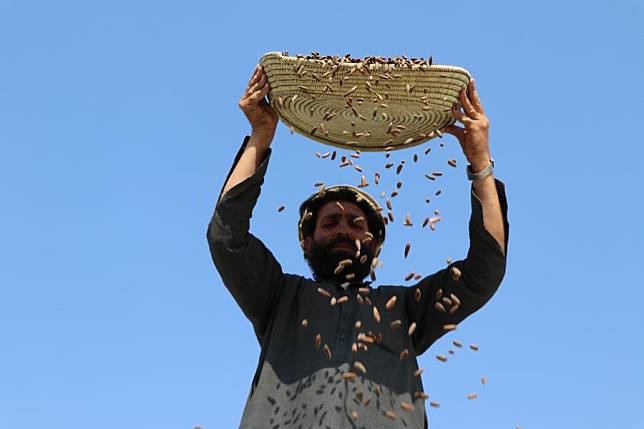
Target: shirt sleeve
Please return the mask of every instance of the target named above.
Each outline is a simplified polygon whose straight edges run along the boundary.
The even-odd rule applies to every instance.
[[[469,223],[470,246],[466,258],[452,263],[446,268],[424,278],[412,287],[406,289],[406,300],[407,310],[410,317],[409,323],[416,322],[417,326],[412,338],[418,355],[428,349],[434,342],[448,331],[443,326],[447,324],[457,324],[482,307],[494,294],[500,285],[505,273],[509,234],[509,226],[507,218],[507,202],[504,183],[495,178],[495,183],[501,208],[505,233],[505,255],[496,239],[484,228],[482,203],[474,192],[473,184],[471,190],[471,201],[472,211]]]
[[[271,153],[270,147],[255,173],[230,189],[219,199],[207,229],[207,239],[213,262],[225,285],[245,315],[252,323],[257,338],[261,342],[269,320],[277,290],[283,279],[282,268],[272,254],[260,240],[249,232],[250,219],[263,183]],[[224,187],[245,149],[251,136],[246,136],[225,181]]]

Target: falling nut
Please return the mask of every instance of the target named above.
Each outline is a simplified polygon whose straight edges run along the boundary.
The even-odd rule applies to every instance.
[[[367,370],[365,366],[359,361],[355,361],[354,363],[354,367],[360,371],[361,373],[366,374],[367,372]]]
[[[461,303],[460,299],[454,294],[452,293],[450,293],[450,298],[452,302],[456,305],[460,305]]]
[[[403,226],[413,226],[413,224],[411,220],[410,214],[408,213],[407,212]]]
[[[320,294],[329,298],[332,296],[330,292],[322,288],[318,288],[317,290]]]
[[[416,328],[417,327],[416,322],[412,322],[409,327],[408,330],[408,335],[411,336],[414,332]]]
[[[407,411],[413,411],[414,407],[413,404],[406,402],[401,402],[400,407],[401,405],[401,408]]]
[[[331,358],[332,356],[330,347],[326,344],[324,346],[324,353],[327,359],[327,360],[331,360]]]
[[[429,396],[427,393],[423,392],[415,392],[415,396],[417,399],[426,400],[430,397]]]
[[[334,269],[334,275],[335,275],[339,274],[344,268],[346,266],[340,263],[340,264],[336,265],[338,266]]]
[[[397,298],[396,296],[392,296],[386,303],[386,308],[387,310],[391,310],[394,306],[396,304]]]
[[[395,329],[401,327],[402,323],[401,320],[397,319],[398,320],[395,320],[390,323],[390,327]]]
[[[373,308],[373,316],[376,321],[377,322],[379,323],[381,319],[380,313],[377,307],[375,305]]]
[[[353,372],[345,372],[341,374],[341,378],[343,379],[352,380],[352,381],[356,379],[357,378],[357,374]]]

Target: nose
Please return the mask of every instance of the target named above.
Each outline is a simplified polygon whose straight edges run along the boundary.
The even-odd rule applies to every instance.
[[[345,236],[347,239],[352,240],[352,231],[351,227],[346,219],[342,219],[338,224],[338,226],[336,232],[336,238],[339,238],[341,236]]]

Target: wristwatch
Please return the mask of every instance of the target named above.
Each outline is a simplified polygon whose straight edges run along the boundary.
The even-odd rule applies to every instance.
[[[491,157],[490,160],[490,164],[485,168],[481,171],[477,173],[473,173],[470,165],[469,164],[466,168],[467,176],[468,180],[472,181],[481,180],[488,176],[488,175],[492,173],[494,165],[494,161]]]

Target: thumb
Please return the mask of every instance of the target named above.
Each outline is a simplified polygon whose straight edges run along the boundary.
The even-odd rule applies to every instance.
[[[465,142],[465,129],[457,126],[455,125],[449,125],[443,129],[443,132],[453,135],[457,138],[462,148],[464,148]]]

